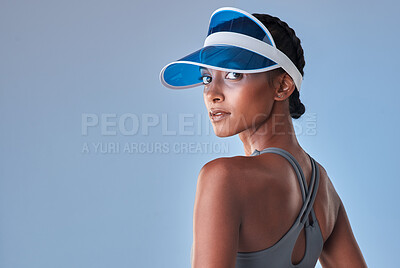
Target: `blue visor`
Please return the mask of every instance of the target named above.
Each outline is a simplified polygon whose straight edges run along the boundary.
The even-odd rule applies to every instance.
[[[286,56],[281,52],[277,50],[273,38],[267,29],[258,19],[246,12],[235,8],[218,8],[211,16],[206,40],[203,47],[192,53],[180,59],[170,63],[163,68],[160,74],[160,79],[163,85],[169,88],[176,89],[181,89],[193,87],[204,84],[200,71],[201,67],[230,72],[247,73],[254,73],[267,71],[285,66],[282,62],[287,64],[288,58],[282,61],[281,59]]]
[[[241,12],[234,10],[227,10],[223,9],[215,12],[212,16],[210,20],[209,30],[207,36],[217,32],[221,32],[225,31],[238,33],[250,36],[274,46],[272,39],[272,37],[269,37],[269,33],[265,26],[258,21],[256,21],[245,14]]]
[[[228,70],[253,71],[259,69],[264,69],[276,65],[276,63],[263,56],[248,50],[238,47],[227,45],[217,45],[215,46],[206,46],[168,66],[163,73],[164,80],[168,84],[175,87],[183,87],[185,88],[202,84],[202,79],[200,69],[201,67],[205,67],[213,69]]]

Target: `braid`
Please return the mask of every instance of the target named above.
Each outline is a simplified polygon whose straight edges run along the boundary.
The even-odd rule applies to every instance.
[[[282,51],[295,65],[298,69],[302,76],[304,76],[304,72],[303,70],[305,65],[304,52],[302,48],[300,39],[296,35],[294,30],[288,26],[286,22],[282,21],[278,18],[267,14],[263,14],[253,13],[252,15],[262,22],[267,28],[271,34],[273,38],[278,49]],[[301,102],[299,96],[299,92],[296,88],[292,93],[289,98],[289,107],[290,113],[292,118],[296,119],[300,117],[305,111],[305,106]],[[282,72],[283,72],[283,68],[279,68]]]

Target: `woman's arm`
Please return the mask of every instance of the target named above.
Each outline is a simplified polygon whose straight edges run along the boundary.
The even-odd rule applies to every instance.
[[[321,255],[319,259],[322,267],[327,268],[335,268],[339,267],[354,268],[363,268],[368,267],[364,259],[353,233],[344,207],[341,201],[338,214],[334,228],[331,234],[325,242]]]
[[[234,183],[235,179],[232,173],[232,169],[225,159],[216,159],[206,164],[201,170],[198,178],[196,194],[194,206],[193,225],[193,257],[192,268],[231,268],[235,267],[235,263],[239,236],[239,229],[241,220],[240,205],[237,196],[237,188]]]

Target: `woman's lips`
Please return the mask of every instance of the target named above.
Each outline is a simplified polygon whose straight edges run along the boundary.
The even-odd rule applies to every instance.
[[[226,111],[219,109],[210,109],[209,114],[211,121],[215,122],[220,121],[224,119],[228,116],[230,115],[230,113]]]

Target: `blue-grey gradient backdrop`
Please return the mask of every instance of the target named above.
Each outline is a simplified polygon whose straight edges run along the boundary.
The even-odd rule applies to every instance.
[[[192,237],[192,215],[198,171],[204,164],[217,157],[244,155],[239,137],[217,138],[210,128],[200,87],[183,91],[173,91],[162,86],[158,76],[162,66],[202,47],[211,13],[221,6],[234,6],[250,12],[268,13],[279,17],[290,25],[301,39],[306,58],[305,75],[300,97],[308,111],[294,124],[302,147],[325,167],[345,205],[355,235],[370,267],[396,267],[399,248],[399,156],[400,150],[398,104],[399,97],[399,4],[394,1],[250,1],[120,1],[25,1],[0,0],[0,268],[143,267],[188,267]],[[183,147],[192,145],[203,147],[196,153]]]

